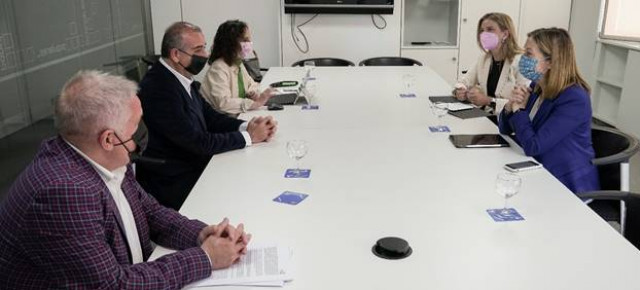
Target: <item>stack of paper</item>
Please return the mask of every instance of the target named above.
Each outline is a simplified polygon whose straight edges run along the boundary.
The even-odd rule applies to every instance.
[[[457,111],[473,109],[475,107],[471,105],[458,102],[459,103],[447,103],[447,109],[450,111]]]
[[[242,257],[239,261],[227,269],[215,270],[210,277],[187,285],[187,288],[194,287],[216,286],[229,285],[254,286],[262,286],[283,287],[285,282],[293,280],[292,249],[289,247],[274,245],[250,245],[246,255]]]

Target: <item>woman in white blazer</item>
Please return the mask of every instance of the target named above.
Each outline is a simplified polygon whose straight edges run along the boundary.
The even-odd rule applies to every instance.
[[[260,94],[259,89],[259,84],[252,79],[241,60],[254,57],[253,45],[249,29],[245,22],[237,20],[228,20],[220,25],[216,33],[208,62],[210,66],[203,80],[200,92],[204,99],[216,110],[234,116],[248,111],[257,109],[264,105],[273,94],[273,90],[268,88]]]
[[[478,45],[485,53],[478,60],[475,66],[471,68],[455,86],[454,94],[459,101],[467,100],[475,105],[483,108],[487,111],[496,114],[500,112],[511,96],[513,90],[516,85],[528,86],[529,81],[519,73],[518,64],[520,55],[523,51],[518,44],[513,21],[508,15],[501,13],[488,13],[481,18],[478,23],[477,36]]]

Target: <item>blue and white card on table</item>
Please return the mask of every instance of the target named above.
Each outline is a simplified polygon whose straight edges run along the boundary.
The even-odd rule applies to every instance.
[[[525,220],[523,216],[517,212],[514,208],[509,208],[505,210],[503,209],[487,209],[487,213],[492,217],[494,221],[499,222],[520,221],[521,221]]]
[[[416,96],[416,94],[412,93],[401,93],[399,94],[400,98],[415,98]]]
[[[300,108],[302,108],[302,110],[319,110],[319,105],[304,105]]]
[[[309,169],[287,169],[284,176],[286,178],[309,178],[311,170]]]
[[[448,126],[429,126],[430,133],[431,132],[435,133],[444,132],[450,132],[450,130]]]
[[[298,204],[308,197],[308,194],[300,193],[297,192],[285,191],[275,198],[274,197],[273,201],[292,205],[296,205]]]

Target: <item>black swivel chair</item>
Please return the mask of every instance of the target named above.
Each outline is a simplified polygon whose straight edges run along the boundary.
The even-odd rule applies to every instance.
[[[259,58],[257,53],[254,49],[254,56],[253,58],[245,59],[244,58],[243,63],[248,73],[255,82],[261,82],[263,78],[263,72],[264,72],[268,71],[268,68],[264,68],[260,66]]]
[[[626,223],[630,220],[627,216],[627,206],[626,201],[632,199],[637,199],[637,195],[629,194],[629,159],[640,150],[639,140],[631,136],[616,129],[602,126],[592,125],[592,142],[596,156],[591,162],[597,166],[601,190],[597,191],[582,193],[579,196],[584,199],[594,199],[588,205],[604,219],[608,221],[619,222],[621,234],[625,235]],[[637,230],[640,235],[640,228]]]
[[[604,203],[625,204],[625,212],[624,223],[626,228],[623,232],[621,227],[621,234],[638,249],[640,250],[640,194],[626,191],[617,191],[614,190],[610,191],[601,191],[580,195],[583,197],[593,199],[590,205],[596,203]]]
[[[408,58],[402,57],[374,57],[376,58],[371,58],[363,60],[359,63],[359,66],[413,66],[415,65],[420,66],[424,65],[422,63],[416,60]]]
[[[354,63],[350,61],[342,59],[336,58],[312,58],[310,59],[306,59],[297,61],[290,66],[294,67],[298,67],[303,66],[305,62],[314,62],[315,66],[354,66]]]

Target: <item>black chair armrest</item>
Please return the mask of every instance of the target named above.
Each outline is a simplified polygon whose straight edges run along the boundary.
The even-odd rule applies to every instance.
[[[626,200],[630,198],[640,198],[640,194],[631,192],[624,191],[608,190],[600,190],[598,191],[593,191],[579,194],[578,196],[583,199],[610,200]]]

